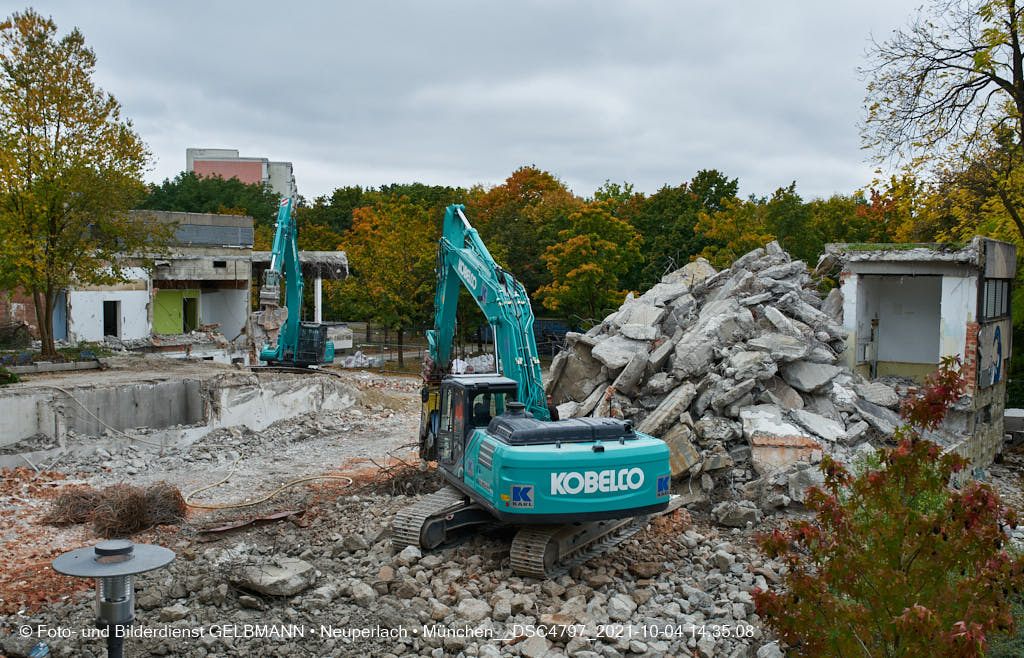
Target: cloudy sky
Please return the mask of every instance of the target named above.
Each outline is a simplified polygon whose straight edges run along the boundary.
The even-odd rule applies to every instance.
[[[871,181],[874,169],[861,149],[857,129],[865,86],[858,73],[870,35],[882,38],[906,23],[920,0],[729,2],[694,0],[641,1],[480,0],[288,2],[206,0],[201,2],[38,0],[31,6],[55,20],[62,34],[77,25],[98,57],[97,82],[117,97],[156,157],[150,180],[172,177],[185,167],[185,147],[237,148],[242,155],[292,161],[300,192],[309,199],[345,185],[373,186],[395,182],[459,185],[498,184],[520,166],[532,163],[557,175],[578,194],[588,197],[606,179],[631,182],[644,193],[689,180],[698,169],[716,168],[739,180],[741,195],[764,195],[793,181],[804,198],[851,192]]]

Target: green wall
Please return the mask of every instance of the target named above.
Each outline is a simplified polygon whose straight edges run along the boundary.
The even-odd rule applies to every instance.
[[[197,299],[196,306],[198,310],[198,299],[200,294],[198,290],[158,290],[156,294],[153,317],[153,332],[159,334],[182,334],[184,329],[183,318],[183,300],[187,298],[193,298]],[[196,318],[197,324],[200,318]]]

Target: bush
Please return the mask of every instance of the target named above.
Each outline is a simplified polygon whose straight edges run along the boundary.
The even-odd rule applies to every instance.
[[[897,448],[879,453],[880,464],[853,475],[830,457],[823,458],[824,487],[811,490],[807,504],[815,514],[814,520],[797,522],[758,539],[762,550],[771,557],[782,558],[789,568],[781,591],[755,590],[754,598],[758,613],[779,637],[802,655],[867,656],[978,656],[985,650],[987,633],[1012,631],[1016,626],[1010,603],[1024,584],[1024,559],[1007,554],[1004,528],[1016,526],[1015,513],[1004,505],[988,485],[973,482],[957,492],[948,488],[952,475],[967,465],[959,455],[942,455],[939,445],[921,439],[921,430],[937,427],[964,389],[957,362],[946,359],[919,396],[905,404],[902,415],[909,422],[897,432]]]

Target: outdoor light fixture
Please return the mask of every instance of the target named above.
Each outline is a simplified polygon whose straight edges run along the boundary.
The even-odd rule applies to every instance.
[[[76,577],[93,578],[97,580],[96,606],[96,626],[107,631],[106,639],[108,658],[122,658],[124,632],[121,628],[132,624],[135,620],[133,576],[166,566],[176,557],[173,551],[163,547],[145,544],[135,544],[127,540],[108,540],[89,548],[78,549],[64,554],[54,559],[52,565],[54,570],[63,574]]]

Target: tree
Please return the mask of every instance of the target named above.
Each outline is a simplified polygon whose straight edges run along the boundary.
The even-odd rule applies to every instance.
[[[403,197],[354,210],[352,227],[343,242],[354,275],[341,286],[343,292],[366,317],[397,331],[400,364],[404,363],[402,352],[405,329],[427,323],[433,304],[436,278],[433,271],[440,232],[429,211]]]
[[[1024,230],[1018,179],[1010,175],[1020,169],[1024,144],[1024,50],[1020,41],[1024,33],[1024,8],[1017,6],[1018,0],[991,0],[983,2],[932,0],[928,9],[922,8],[907,29],[897,31],[887,42],[874,42],[869,54],[872,62],[863,72],[869,79],[863,135],[866,146],[874,149],[879,162],[891,160],[908,165],[912,169],[959,169],[959,163],[972,162],[1022,237]]]
[[[766,217],[766,206],[763,200],[749,199],[744,201],[734,198],[725,202],[721,210],[713,213],[701,213],[693,231],[702,235],[709,244],[699,253],[717,268],[726,268],[740,256],[775,239],[767,226]]]
[[[257,225],[274,226],[281,196],[262,183],[245,184],[236,177],[225,179],[219,175],[199,177],[193,172],[181,172],[173,179],[165,179],[161,185],[151,187],[139,206],[145,209],[184,212],[234,214],[247,215],[253,218]]]
[[[987,633],[1014,628],[1009,599],[1024,586],[1024,557],[1007,554],[1005,529],[1016,525],[1016,513],[1001,502],[989,485],[972,481],[956,491],[949,487],[950,477],[967,466],[967,461],[921,438],[923,431],[935,429],[963,391],[963,381],[956,363],[947,358],[920,394],[902,409],[907,423],[896,432],[897,448],[878,452],[876,464],[868,463],[856,477],[830,457],[823,458],[824,488],[812,488],[807,502],[815,517],[758,538],[763,551],[784,560],[788,567],[782,591],[754,591],[757,612],[789,646],[803,655],[856,656],[979,656],[984,651]]]
[[[623,206],[617,214],[631,223],[644,238],[644,259],[625,276],[626,287],[638,290],[645,289],[658,282],[665,274],[685,265],[694,256],[699,254],[711,242],[703,233],[694,231],[701,213],[718,212],[729,199],[734,199],[738,188],[738,179],[730,180],[718,170],[700,170],[690,182],[675,187],[665,186],[648,198]]]
[[[567,315],[576,314],[593,322],[621,303],[625,293],[621,288],[620,279],[632,264],[641,259],[639,248],[642,240],[633,227],[612,215],[608,208],[608,202],[592,202],[569,216],[570,226],[558,234],[559,241],[546,249],[542,257],[551,275],[552,282],[537,291],[545,307]]]
[[[56,355],[52,326],[57,293],[72,285],[102,285],[127,280],[129,265],[146,264],[126,257],[156,250],[170,239],[172,226],[134,219],[127,213],[144,191],[142,177],[150,154],[129,121],[122,119],[120,103],[97,87],[92,78],[97,58],[77,29],[58,39],[56,24],[31,10],[12,15],[0,24],[0,235],[0,280],[22,286],[34,299],[44,357]]]
[[[518,169],[502,184],[467,202],[467,214],[482,236],[486,236],[489,250],[498,262],[508,268],[524,285],[531,295],[552,280],[541,258],[546,248],[557,241],[559,232],[568,226],[570,214],[578,210],[584,203],[569,191],[554,175],[533,166],[526,166]]]

